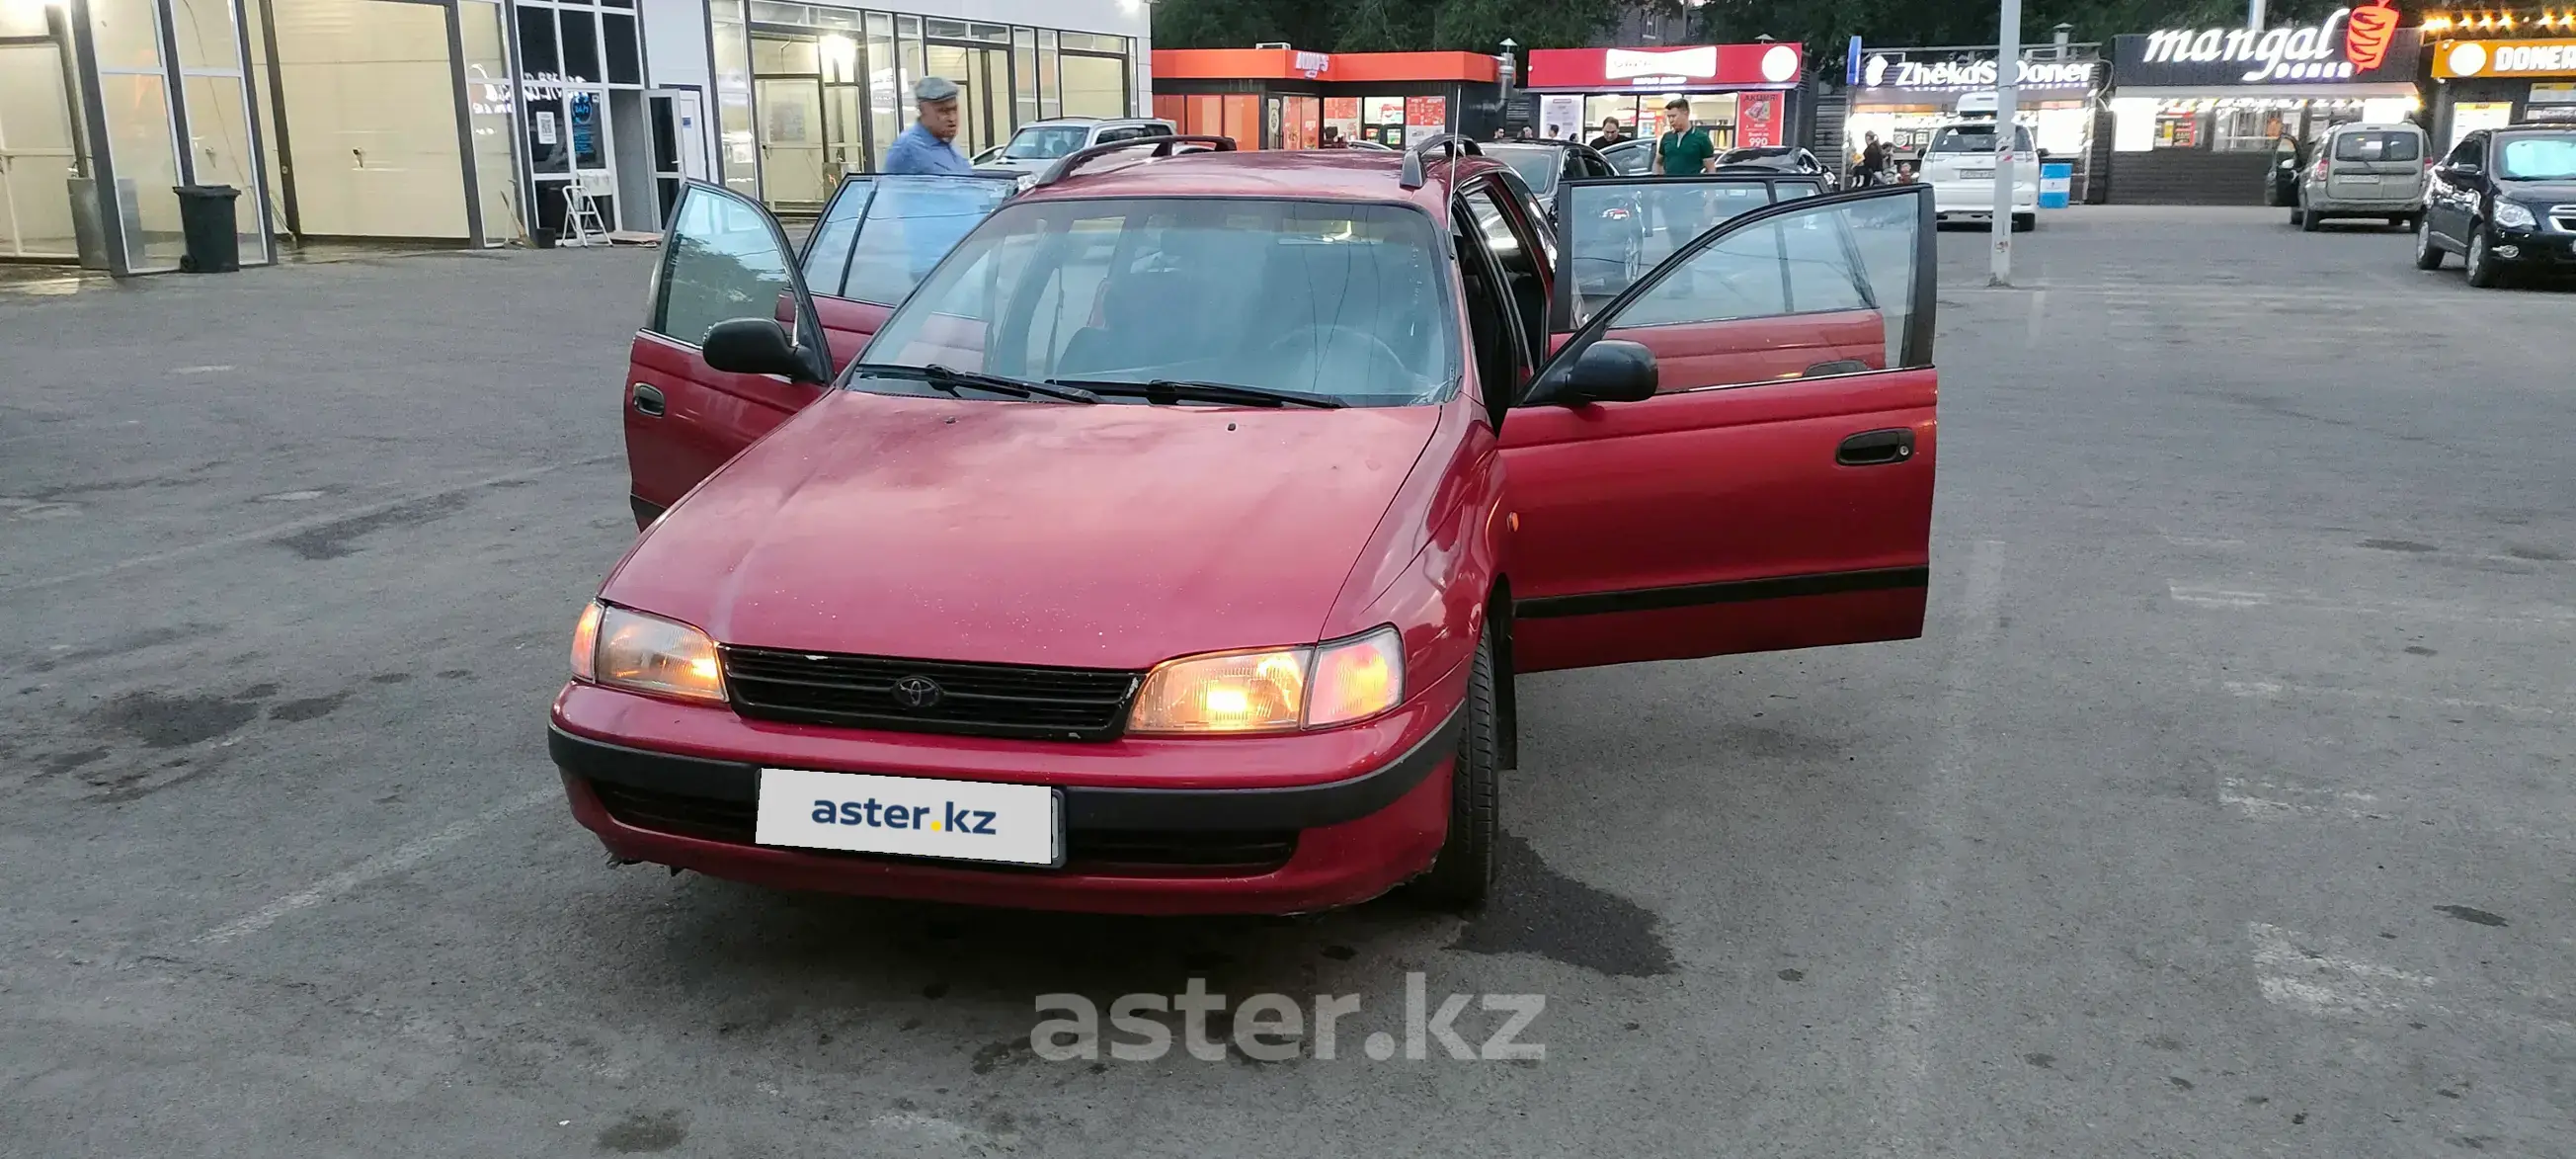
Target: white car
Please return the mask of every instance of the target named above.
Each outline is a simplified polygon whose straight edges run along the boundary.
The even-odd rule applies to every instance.
[[[972,159],[972,164],[979,169],[1012,170],[1031,175],[1042,173],[1055,161],[1082,148],[1140,138],[1177,135],[1177,129],[1171,121],[1154,118],[1131,118],[1063,117],[1023,124],[1008,143],[988,150]]]
[[[1994,204],[1994,173],[1997,136],[1995,120],[1962,119],[1942,125],[1935,132],[1921,159],[1917,180],[1934,186],[1936,211],[1941,221],[1992,221]],[[2012,198],[2012,228],[2019,233],[2036,227],[2039,189],[2039,161],[2027,126],[2013,126],[2014,174]]]

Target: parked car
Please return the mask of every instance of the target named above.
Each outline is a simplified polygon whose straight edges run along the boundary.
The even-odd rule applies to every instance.
[[[2469,284],[2482,288],[2498,286],[2511,271],[2576,275],[2576,127],[2522,124],[2467,134],[2432,172],[2424,210],[2417,232],[2416,265],[2425,270],[2438,269],[2449,252],[2463,253]]]
[[[673,217],[638,355],[684,366],[671,411],[713,453],[612,570],[580,619],[549,735],[573,815],[619,860],[652,862],[773,886],[1023,907],[1135,912],[1300,912],[1357,903],[1409,883],[1424,900],[1471,908],[1495,880],[1500,796],[1519,755],[1514,680],[1530,672],[1909,638],[1923,632],[1936,440],[1932,207],[1927,190],[1895,188],[1790,200],[1714,224],[1606,304],[1557,293],[1530,214],[1497,159],[1358,151],[1236,152],[1224,149],[1087,170],[1088,151],[980,221],[836,376],[810,291],[774,217],[743,193],[692,181]],[[726,389],[747,379],[797,386],[808,405],[764,437],[723,421]],[[1575,252],[1594,220],[1578,212],[1557,225],[1559,251]]]
[[[2335,218],[2383,218],[2393,227],[2412,227],[2425,205],[2427,140],[2424,130],[2410,123],[2392,123],[2346,123],[2330,127],[2312,149],[2313,163],[2301,169],[2289,222],[2314,233],[2323,221]]]
[[[1626,140],[1600,150],[1601,154],[1611,165],[1616,173],[1624,175],[1647,175],[1652,167],[1654,142],[1652,138],[1640,137]]]
[[[1007,169],[1030,174],[1039,173],[1055,161],[1087,147],[1145,138],[1177,136],[1178,128],[1170,121],[1157,118],[1108,118],[1073,116],[1032,122],[1020,127],[1008,142],[980,154],[971,161],[978,168]]]
[[[783,254],[793,253],[814,314],[805,333],[824,336],[817,352],[828,355],[833,370],[848,362],[941,257],[1015,191],[1017,176],[852,175],[843,179],[799,250],[758,248],[765,235],[724,239],[740,261],[783,273]],[[702,300],[690,279],[704,272],[694,263],[676,266],[666,260],[654,291],[657,317],[664,317],[664,329],[640,332],[632,350],[623,417],[630,468],[630,504],[640,530],[697,482],[740,449],[819,397],[818,385],[755,375],[711,374],[695,355],[695,338],[721,318],[689,315],[690,303]],[[702,199],[692,209],[702,217],[691,236],[705,238],[710,204]]]
[[[1483,154],[1501,161],[1512,168],[1543,206],[1552,204],[1559,180],[1615,176],[1616,171],[1600,152],[1581,142],[1556,139],[1477,143]]]
[[[1729,149],[1714,158],[1714,169],[1719,172],[1771,172],[1814,177],[1825,190],[1839,187],[1839,179],[1807,149],[1793,146],[1760,146]]]
[[[1998,141],[1997,123],[1991,118],[1968,117],[1942,124],[1933,131],[1913,180],[1933,187],[1940,221],[1991,221],[1995,213],[1995,157]],[[2039,160],[2028,127],[2017,123],[2011,127],[2015,160],[2011,200],[2012,229],[2018,233],[2035,229],[2037,220]]]

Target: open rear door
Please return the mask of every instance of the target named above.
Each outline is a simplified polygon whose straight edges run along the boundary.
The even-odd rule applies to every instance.
[[[1570,261],[1636,244],[1671,254],[1633,281],[1606,267],[1561,280],[1556,312],[1569,329],[1500,432],[1512,514],[1516,668],[1531,671],[1919,637],[1927,590],[1937,388],[1932,356],[1935,255],[1931,188],[1898,186],[1819,197],[1811,185],[1775,202],[1773,183],[1754,181],[1763,203],[1733,217],[1721,212],[1744,185],[1734,179],[1641,179],[1571,183],[1558,212]],[[1596,402],[1569,388],[1585,350],[1601,342],[1634,343],[1652,354],[1658,380],[1651,398]],[[1710,222],[1676,242],[1669,230]]]
[[[819,396],[832,376],[814,304],[789,256],[794,252],[775,218],[759,204],[719,186],[690,180],[679,195],[655,275],[650,316],[632,344],[624,413],[632,504],[641,527],[750,444]],[[733,318],[773,316],[786,320],[797,346],[813,352],[811,382],[715,371],[701,357],[700,345],[710,327]]]
[[[1017,174],[983,175],[854,175],[844,179],[808,240],[801,267],[829,341],[834,369],[849,363],[926,274],[978,224],[1016,191]]]

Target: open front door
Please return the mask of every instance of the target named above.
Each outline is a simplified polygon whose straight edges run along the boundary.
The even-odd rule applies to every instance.
[[[850,362],[926,274],[977,225],[1015,192],[1017,176],[852,175],[844,179],[809,237],[801,265],[806,284],[812,289],[836,368]]]
[[[1660,247],[1676,222],[1716,219],[1633,282],[1608,269],[1562,280],[1556,311],[1571,329],[1502,426],[1509,508],[1518,523],[1512,547],[1516,668],[1533,671],[1919,637],[1927,592],[1937,384],[1932,358],[1935,264],[1933,203],[1929,186],[1899,186],[1820,197],[1809,191],[1723,218],[1690,179],[1577,183],[1559,203],[1568,259],[1633,243]],[[1642,244],[1612,209],[1648,214]],[[1624,364],[1628,402],[1596,396],[1618,380]],[[1652,354],[1652,394],[1637,366]]]
[[[792,248],[775,218],[759,205],[723,187],[690,180],[675,207],[655,276],[650,316],[632,345],[624,414],[632,502],[641,527],[757,439],[820,396],[832,374],[812,299],[791,260]],[[731,319],[765,316],[785,319],[798,346],[812,353],[810,381],[722,372],[707,366],[699,347],[711,326]]]

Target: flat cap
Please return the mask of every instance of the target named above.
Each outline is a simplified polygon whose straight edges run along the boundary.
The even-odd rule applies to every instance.
[[[922,79],[916,87],[915,98],[917,102],[939,102],[953,100],[959,96],[960,89],[953,81],[937,76],[930,76]]]

